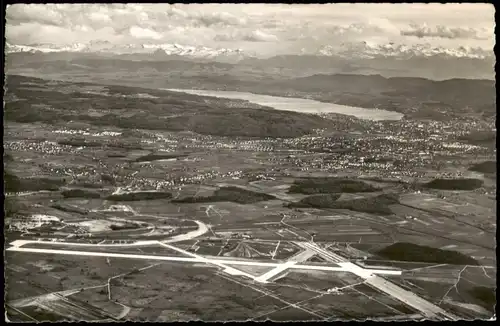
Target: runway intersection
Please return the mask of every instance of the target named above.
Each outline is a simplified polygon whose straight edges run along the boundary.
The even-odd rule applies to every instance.
[[[366,268],[360,266],[324,248],[313,242],[295,242],[295,244],[304,249],[284,262],[270,261],[256,261],[249,259],[237,259],[210,257],[199,255],[170,244],[174,241],[140,241],[124,244],[95,244],[49,241],[23,240],[17,240],[10,243],[11,247],[6,249],[7,251],[48,254],[105,257],[126,258],[131,259],[168,262],[200,263],[219,267],[223,273],[233,276],[244,277],[254,283],[269,283],[290,271],[297,270],[310,270],[332,272],[349,272],[363,279],[365,283],[419,311],[424,316],[430,319],[449,320],[457,320],[457,317],[411,292],[383,278],[383,276],[396,276],[402,274],[402,270]],[[184,256],[153,255],[95,251],[91,248],[126,248],[146,246],[157,245],[176,251]],[[239,266],[254,266],[270,268],[265,272],[257,276],[236,268]],[[303,262],[316,254],[330,262],[329,266],[303,264]],[[44,244],[45,248],[31,248],[33,244]],[[54,249],[48,249],[46,245],[54,246]],[[74,246],[75,250],[67,249]],[[56,249],[61,246],[65,249]]]

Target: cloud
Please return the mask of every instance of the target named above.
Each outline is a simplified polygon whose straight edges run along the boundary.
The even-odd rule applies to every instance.
[[[421,25],[411,24],[409,29],[403,30],[401,31],[401,35],[406,36],[412,36],[420,38],[432,37],[436,38],[457,39],[466,39],[485,40],[489,38],[486,34],[487,34],[487,30],[483,28],[479,29],[472,28],[452,27],[447,27],[442,25],[438,25],[433,28],[429,27],[425,24]]]
[[[151,39],[158,40],[162,39],[162,34],[158,33],[155,31],[150,29],[138,27],[139,26],[132,26],[129,31],[131,36],[135,38],[142,39]]]
[[[196,23],[194,24],[197,25],[210,26],[215,25],[221,25],[238,26],[243,25],[247,22],[244,18],[240,18],[226,12],[218,12],[214,13],[197,13],[191,16],[186,16]]]
[[[366,35],[376,33],[382,33],[383,29],[375,25],[364,23],[353,23],[348,25],[333,26],[329,29],[331,33],[338,35]]]
[[[52,40],[52,37],[60,33],[65,33],[65,34],[61,35],[61,40],[65,40],[64,39],[63,35],[66,35],[65,30],[59,27],[51,25],[43,25],[38,22],[34,22],[30,23],[22,23],[10,26],[9,28],[6,28],[6,41],[10,43],[15,43],[15,40],[23,40],[25,44],[39,43],[43,43],[48,40]]]
[[[280,39],[275,35],[271,34],[261,31],[262,30],[246,31],[237,30],[235,31],[217,34],[214,38],[215,41],[224,42],[238,42],[242,41],[253,42],[276,42]]]
[[[215,35],[214,40],[214,41],[219,42],[231,42],[235,41],[240,38],[234,33],[222,33]]]
[[[491,47],[494,42],[494,8],[488,5],[474,4],[315,4],[308,5],[260,4],[116,4],[13,4],[6,8],[6,40],[13,44],[52,43],[57,44],[96,41],[105,41],[123,43],[178,43],[184,45],[239,48],[270,54],[286,50],[307,48],[361,41],[378,42],[416,42],[422,38],[433,45],[453,47],[457,45]],[[408,21],[416,23],[408,27]]]
[[[7,28],[5,33],[7,41],[12,44],[45,44],[43,43],[51,44],[66,45],[74,43],[86,43],[99,40],[106,40],[112,42],[121,42],[123,35],[118,35],[112,27],[106,27],[95,29],[91,29],[85,25],[75,25],[74,29],[69,30],[63,27],[50,25],[45,25],[35,22],[33,23],[24,23]],[[14,40],[23,40],[23,42],[17,42]],[[101,37],[96,37],[97,35]]]
[[[278,37],[275,35],[270,34],[259,30],[255,30],[248,34],[246,34],[243,38],[243,40],[251,42],[274,42],[278,41]]]
[[[110,16],[104,13],[100,12],[92,12],[94,13],[90,13],[89,18],[91,21],[96,22],[103,22],[107,23],[111,22],[111,20]]]
[[[43,24],[55,26],[59,26],[63,24],[64,20],[64,15],[57,11],[52,9],[47,6],[42,6],[35,4],[15,4],[7,6],[6,15],[6,21],[10,24],[18,25],[24,23],[33,23],[35,22]]]

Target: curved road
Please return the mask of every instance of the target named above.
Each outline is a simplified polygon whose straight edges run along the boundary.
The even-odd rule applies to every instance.
[[[173,243],[192,239],[202,235],[209,231],[209,229],[207,225],[202,222],[197,220],[192,220],[198,225],[198,229],[184,234],[177,235],[171,238],[161,242],[165,243]]]
[[[144,246],[156,244],[160,241],[154,240],[146,240],[144,241],[137,241],[132,243],[120,244],[104,244],[82,243],[66,242],[50,241],[46,241],[47,243],[56,244],[66,245],[71,246],[85,246],[114,247],[127,247]],[[160,242],[164,243],[173,243],[193,239],[204,234],[209,231],[208,226],[202,222],[197,220],[192,220],[198,225],[198,229],[189,232],[184,234],[177,235],[168,239]],[[17,247],[30,243],[36,243],[40,241],[34,240],[16,240],[10,243],[12,246]]]

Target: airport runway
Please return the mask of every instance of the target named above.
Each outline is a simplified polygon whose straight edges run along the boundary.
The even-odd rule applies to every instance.
[[[278,263],[270,262],[261,262],[246,260],[214,259],[196,255],[189,257],[165,256],[121,253],[109,252],[110,253],[74,250],[43,249],[33,248],[25,248],[18,246],[14,246],[6,249],[8,251],[37,253],[66,255],[89,256],[104,257],[127,258],[134,259],[155,260],[179,262],[204,263],[211,264],[230,269],[230,267],[225,264],[236,265],[270,267],[277,268],[280,272],[289,269],[303,269],[325,271],[350,271],[342,266],[337,267],[331,266],[303,265],[297,265],[293,262]],[[400,271],[377,270],[370,270],[370,273],[376,274],[401,275]],[[247,276],[258,281],[258,277],[248,274]]]
[[[208,258],[171,245],[169,240],[165,241],[140,241],[130,244],[107,245],[25,240],[16,240],[11,243],[12,247],[5,250],[9,251],[69,255],[125,258],[193,263],[204,263],[221,267],[227,274],[243,276],[260,283],[267,283],[275,277],[289,269],[297,269],[338,272],[350,272],[364,279],[366,283],[418,310],[429,318],[458,320],[458,318],[437,306],[402,288],[386,280],[378,275],[401,275],[401,271],[393,270],[364,268],[353,263],[341,256],[321,247],[313,242],[294,242],[305,250],[293,256],[286,263],[262,262],[247,260],[239,260]],[[129,247],[149,245],[159,245],[184,254],[186,257],[165,256],[123,253],[113,253],[73,250],[26,248],[22,246],[32,243],[46,243],[56,245],[83,247]],[[239,265],[269,267],[273,269],[259,276],[252,275],[227,265]],[[306,260],[316,254],[336,264],[339,266],[303,265],[297,263]],[[186,238],[205,231],[199,224],[200,228],[190,234]]]
[[[418,310],[425,316],[431,318],[457,320],[460,318],[447,312],[439,307],[409,291],[405,290],[393,283],[377,275],[383,273],[374,273],[373,270],[364,268],[349,261],[343,257],[323,248],[312,242],[294,242],[298,245],[308,250],[314,251],[324,258],[328,260],[336,263],[346,270],[364,279],[366,283],[379,290]],[[391,271],[387,271],[387,274],[399,275]]]
[[[280,264],[270,271],[262,275],[255,279],[257,281],[262,283],[266,283],[270,280],[277,276],[281,273],[285,272],[288,269],[293,265],[297,264],[296,263],[292,261],[288,261],[288,262],[281,264]]]

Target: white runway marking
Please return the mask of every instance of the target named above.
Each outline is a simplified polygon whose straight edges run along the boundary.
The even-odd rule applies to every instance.
[[[11,243],[12,247],[6,249],[10,251],[85,256],[111,257],[153,260],[212,264],[222,268],[228,274],[245,276],[256,282],[266,283],[273,277],[289,269],[297,269],[350,272],[364,279],[372,286],[419,310],[427,316],[451,319],[458,319],[454,315],[408,291],[378,276],[379,275],[401,275],[402,271],[369,269],[358,266],[341,256],[323,248],[312,242],[294,242],[304,248],[309,257],[316,253],[339,265],[335,267],[330,266],[300,265],[293,258],[285,263],[262,262],[246,260],[217,259],[204,257],[160,241],[139,241],[133,244],[117,245],[124,247],[157,244],[182,253],[189,257],[180,257],[119,253],[94,252],[89,251],[27,248],[21,248],[24,244],[41,242],[26,240],[18,240]],[[257,277],[229,266],[226,265],[240,265],[274,267],[271,271]],[[105,247],[103,245],[57,242],[44,242],[58,245],[91,246]]]
[[[126,247],[147,246],[157,244],[158,242],[157,240],[139,241],[131,243],[121,244],[117,243],[109,244],[104,244],[101,242],[97,244],[85,243],[64,242],[56,241],[43,241],[21,240],[17,240],[10,243],[13,247],[20,247],[27,244],[34,243],[45,243],[53,245],[75,246],[86,247],[92,247],[96,246],[101,247]]]
[[[435,305],[409,291],[407,291],[396,285],[378,276],[377,274],[384,274],[401,275],[401,271],[386,271],[386,273],[382,273],[378,270],[365,269],[349,261],[343,257],[330,251],[320,247],[316,243],[302,242],[294,242],[298,245],[302,247],[316,252],[323,257],[340,265],[344,270],[352,273],[366,280],[367,283],[381,291],[388,294],[393,297],[422,312],[425,316],[442,318],[442,316],[452,320],[457,320],[458,318]]]
[[[267,283],[267,281],[290,268],[293,265],[297,263],[293,262],[290,262],[291,261],[279,265],[270,271],[256,278],[256,281],[264,283]]]
[[[350,271],[344,267],[321,266],[311,265],[295,265],[295,262],[278,263],[270,262],[261,262],[245,260],[215,259],[203,257],[170,245],[162,244],[163,246],[188,254],[192,257],[163,256],[121,253],[109,252],[111,253],[74,250],[43,249],[35,248],[24,248],[17,246],[9,247],[6,251],[26,252],[50,254],[105,257],[124,258],[168,261],[197,263],[202,262],[217,265],[225,269],[234,270],[225,264],[232,265],[257,266],[266,267],[274,267],[279,272],[283,271],[289,268],[294,269],[320,270],[325,271]],[[402,271],[378,270],[370,270],[366,269],[370,274],[400,275]],[[239,271],[238,274],[247,276],[259,282],[260,278],[267,279],[271,277],[258,277]],[[272,273],[268,272],[268,276],[276,272],[273,268]],[[155,241],[157,245],[159,243]]]

